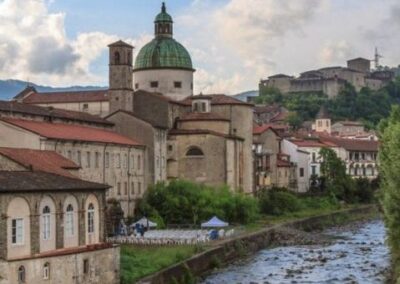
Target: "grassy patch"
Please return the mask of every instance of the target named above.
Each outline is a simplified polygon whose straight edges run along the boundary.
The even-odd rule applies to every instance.
[[[158,247],[140,247],[128,245],[121,245],[121,284],[130,284],[147,275],[149,275],[169,266],[179,262],[190,257],[199,251],[199,248],[194,246],[180,246]]]

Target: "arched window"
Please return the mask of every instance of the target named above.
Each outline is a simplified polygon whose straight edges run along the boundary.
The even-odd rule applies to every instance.
[[[50,279],[50,263],[46,262],[43,267],[43,279],[46,280]]]
[[[69,204],[66,209],[65,220],[65,232],[67,237],[73,236],[74,234],[74,210],[72,205],[70,204]]]
[[[88,207],[87,215],[88,221],[88,233],[90,234],[95,232],[94,223],[94,215],[95,213],[94,206],[91,202]]]
[[[204,156],[204,154],[202,150],[200,148],[196,147],[192,147],[186,152],[186,156],[195,156],[197,157]]]
[[[120,54],[117,50],[114,54],[114,60],[115,64],[120,64]]]
[[[45,206],[42,211],[42,217],[43,225],[42,232],[43,240],[48,240],[50,239],[51,225],[51,215],[50,208],[49,206]]]
[[[20,266],[18,269],[18,282],[21,283],[25,283],[26,281],[26,277],[25,270],[24,266]]]

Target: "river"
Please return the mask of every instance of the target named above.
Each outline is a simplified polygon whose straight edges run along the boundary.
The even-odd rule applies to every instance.
[[[342,283],[384,283],[390,264],[389,250],[385,243],[385,229],[382,220],[374,220],[369,222],[356,223],[328,230],[322,233],[334,236],[334,240],[330,245],[281,247],[262,250],[250,258],[236,262],[226,268],[214,272],[203,280],[202,284],[245,283],[253,284],[260,283],[266,284],[285,283],[327,283],[331,284]]]

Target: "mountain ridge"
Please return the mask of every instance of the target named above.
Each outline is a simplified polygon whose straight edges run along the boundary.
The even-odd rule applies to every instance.
[[[81,91],[98,90],[107,89],[107,87],[97,86],[82,86],[76,85],[78,86],[58,87],[54,87],[42,85],[37,84],[21,80],[11,79],[0,80],[0,100],[9,100],[19,93],[28,86],[32,86],[39,92],[53,92],[76,91]]]

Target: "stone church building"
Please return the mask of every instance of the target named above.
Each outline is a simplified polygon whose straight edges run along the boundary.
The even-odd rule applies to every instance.
[[[109,88],[106,92],[90,91],[77,95],[60,93],[53,97],[44,93],[39,93],[31,89],[24,90],[14,98],[16,101],[44,106],[84,111],[100,116],[113,123],[115,131],[134,140],[141,141],[146,148],[145,170],[148,184],[180,178],[212,185],[222,185],[227,184],[234,190],[240,190],[251,194],[253,190],[252,157],[252,128],[253,114],[252,105],[222,94],[212,95],[193,95],[193,78],[195,71],[189,51],[173,37],[174,26],[172,17],[167,12],[165,4],[162,4],[161,11],[154,19],[154,38],[140,49],[134,60],[133,55],[134,47],[120,40],[109,45]],[[57,97],[56,104],[51,99]]]

